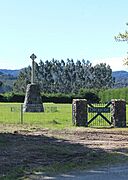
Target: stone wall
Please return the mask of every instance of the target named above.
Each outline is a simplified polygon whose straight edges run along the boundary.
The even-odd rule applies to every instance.
[[[74,99],[72,103],[72,121],[75,126],[87,126],[87,100],[85,99]]]
[[[114,99],[112,100],[111,101],[112,105],[111,109],[112,119],[112,123],[114,127],[126,127],[126,101],[124,100],[118,100],[120,99],[116,100]]]

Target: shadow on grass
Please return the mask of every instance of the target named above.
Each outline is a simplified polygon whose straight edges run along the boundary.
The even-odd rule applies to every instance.
[[[77,143],[70,143],[70,142],[60,138],[58,139],[53,137],[49,137],[42,135],[27,135],[20,134],[16,133],[1,133],[0,136],[0,179],[20,179],[22,176],[22,179],[33,176],[37,176],[49,174],[55,174],[59,172],[64,172],[78,168],[88,168],[95,165],[106,164],[110,164],[114,162],[123,158],[125,159],[127,158],[125,154],[118,155],[116,151],[109,153],[100,148],[98,149],[89,148],[85,145]],[[122,149],[122,152],[126,152],[126,149]]]

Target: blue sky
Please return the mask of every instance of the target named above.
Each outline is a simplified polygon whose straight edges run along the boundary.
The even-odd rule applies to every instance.
[[[32,53],[35,53],[38,57],[36,61],[39,62],[41,58],[44,61],[54,58],[60,60],[62,59],[73,58],[75,62],[77,59],[82,60],[82,59],[89,60],[93,64],[103,62],[110,64],[113,70],[120,70],[124,69],[128,71],[128,67],[123,66],[123,58],[127,55],[128,45],[126,42],[116,42],[113,37],[120,32],[124,32],[128,28],[126,25],[128,14],[128,1],[126,0],[63,0],[0,0],[0,21],[1,25],[0,32],[0,68],[17,69],[31,65],[31,59],[29,58]]]

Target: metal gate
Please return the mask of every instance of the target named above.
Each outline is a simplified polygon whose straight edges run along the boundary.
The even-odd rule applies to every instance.
[[[88,113],[88,126],[110,126],[112,124],[111,111],[111,102],[110,102],[106,104],[90,104],[89,102],[87,111]]]

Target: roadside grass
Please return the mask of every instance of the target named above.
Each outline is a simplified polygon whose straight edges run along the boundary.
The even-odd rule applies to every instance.
[[[93,150],[79,154],[79,153],[74,155],[72,151],[72,146],[67,147],[63,146],[62,147],[54,146],[51,148],[45,146],[45,147],[41,149],[50,156],[54,155],[56,159],[62,157],[62,161],[61,162],[57,162],[56,160],[51,164],[43,166],[38,166],[40,167],[30,169],[30,168],[23,167],[19,167],[14,169],[7,174],[2,177],[0,177],[1,180],[24,180],[33,179],[37,180],[42,176],[49,176],[51,177],[57,174],[68,173],[66,172],[73,171],[77,171],[84,170],[93,169],[101,167],[109,167],[115,165],[122,165],[128,163],[128,153],[109,152]]]
[[[53,175],[58,174],[65,173],[70,171],[83,170],[87,170],[92,168],[95,169],[93,168],[105,167],[103,166],[109,167],[115,165],[120,165],[127,164],[128,162],[128,153],[121,154],[121,153],[116,152],[112,152],[108,153],[104,152],[101,153],[92,151],[87,154],[85,152],[85,156],[83,153],[83,156],[77,161],[76,159],[76,162],[72,160],[68,161],[69,162],[59,163],[54,163],[53,165],[49,166],[45,166],[41,168],[34,169],[31,173],[31,174],[35,175],[39,172],[43,174]]]
[[[25,168],[23,167],[18,168],[20,167],[13,169],[12,171],[7,173],[6,175],[0,176],[0,180],[22,180],[20,179],[25,180],[24,177],[25,172]]]

